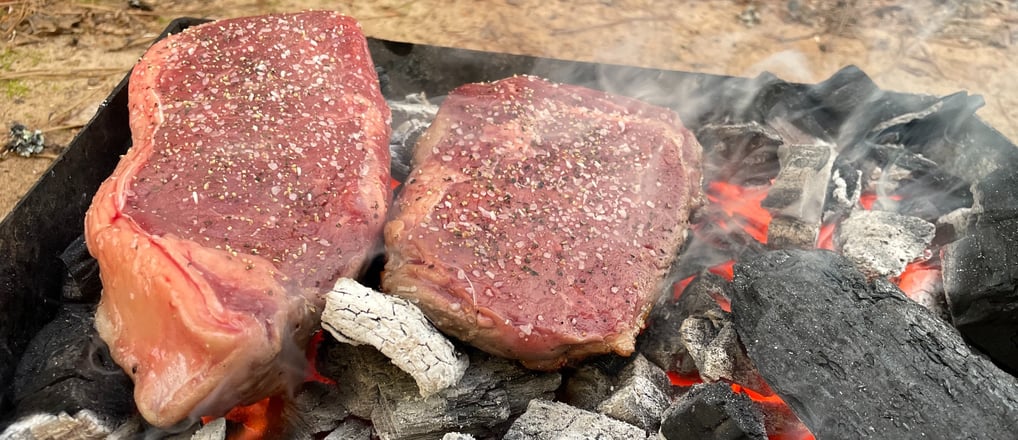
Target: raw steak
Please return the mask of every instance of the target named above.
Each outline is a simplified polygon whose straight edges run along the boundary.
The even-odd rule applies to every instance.
[[[86,244],[99,262],[104,289],[95,324],[117,362],[134,378],[137,408],[151,424],[166,427],[190,417],[214,415],[278,391],[303,374],[302,348],[320,313],[324,295],[339,277],[358,276],[368,259],[380,250],[382,227],[390,199],[388,137],[390,112],[381,94],[363,33],[353,19],[329,11],[224,20],[195,27],[155,44],[132,71],[129,93],[133,146],[99,190],[86,217]]]
[[[576,86],[554,84],[538,78],[521,76],[490,83],[465,85],[451,92],[414,151],[414,168],[394,208],[395,214],[385,231],[388,260],[383,277],[384,291],[414,300],[442,330],[494,354],[523,360],[529,368],[553,369],[569,359],[613,351],[626,356],[634,350],[634,339],[665,282],[666,273],[683,242],[690,211],[701,203],[701,147],[674,112],[630,99]]]

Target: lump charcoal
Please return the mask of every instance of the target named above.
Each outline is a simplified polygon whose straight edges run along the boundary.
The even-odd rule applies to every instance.
[[[708,384],[696,384],[685,394],[677,399],[664,413],[661,424],[660,433],[663,438],[669,440],[701,439],[708,440],[729,440],[742,439],[763,440],[767,439],[763,415],[751,400],[744,394],[734,392],[728,384],[720,382]]]
[[[544,440],[567,439],[628,439],[639,440],[648,438],[647,433],[640,428],[596,413],[575,408],[563,403],[539,399],[535,399],[529,403],[525,412],[513,422],[502,440]]]
[[[669,400],[664,390],[651,379],[644,377],[633,377],[622,385],[596,407],[596,412],[641,428],[648,432],[655,432],[659,426],[662,412],[668,407]]]
[[[781,168],[761,206],[771,212],[774,217],[768,230],[768,245],[775,247],[792,247],[810,248],[815,246],[820,226],[835,154],[835,144],[818,141],[811,144],[784,144],[778,148],[778,156]]]
[[[711,310],[721,311],[715,298],[729,298],[729,293],[725,291],[730,288],[730,283],[719,275],[704,271],[697,275],[685,288],[677,301],[665,296],[649,314],[647,327],[637,339],[638,349],[646,358],[665,371],[674,371],[682,375],[692,374],[696,368],[695,362],[688,355],[679,330],[684,320],[688,317],[702,314]]]
[[[969,342],[991,358],[997,365],[1018,376],[1018,264],[1018,218],[994,218],[988,215],[978,215],[975,222],[961,239],[944,246],[942,254],[942,264],[944,288],[949,310],[953,323]]]
[[[317,438],[319,434],[333,431],[350,413],[342,403],[340,393],[337,386],[313,381],[303,383],[300,390],[292,399],[288,399],[284,404],[281,417],[282,431],[281,438],[294,439],[308,439]]]
[[[371,440],[373,431],[370,423],[356,418],[348,418],[341,423],[336,429],[324,438],[324,440]]]
[[[522,413],[532,398],[552,398],[561,384],[561,376],[557,373],[543,373],[526,370],[511,361],[478,352],[470,353],[471,367],[457,384],[427,398],[420,397],[416,384],[410,376],[390,363],[386,357],[371,347],[342,344],[327,338],[322,347],[319,369],[322,374],[336,380],[341,402],[357,417],[372,420],[377,435],[386,439],[406,439],[435,438],[446,432],[457,431],[482,436],[499,433],[513,416]]]
[[[79,235],[64,251],[59,257],[66,271],[62,289],[62,296],[66,301],[94,303],[98,301],[102,288],[97,261],[90,255],[84,241],[84,237]]]
[[[405,299],[377,292],[348,278],[341,278],[326,296],[326,303],[321,317],[323,327],[338,340],[354,345],[368,344],[382,352],[398,367],[412,376],[417,383],[420,395],[426,397],[451,386],[460,380],[468,366],[468,359],[457,352],[454,346],[442,333],[438,331],[417,307]]]
[[[88,304],[65,304],[54,319],[41,330],[30,342],[17,367],[12,385],[16,415],[26,415],[39,412],[49,413],[62,412],[73,414],[86,409],[113,423],[123,422],[135,411],[131,395],[131,381],[123,371],[114,363],[105,344],[98,338],[93,323],[95,306]]]
[[[1018,176],[1010,169],[1003,169],[989,175],[972,187],[975,203],[955,224],[960,239],[945,246],[942,253],[942,261],[944,288],[952,321],[970,343],[992,358],[995,364],[1018,376],[1018,271],[1014,262],[1018,259],[1018,199],[1015,189],[1018,185]]]
[[[190,440],[225,440],[227,435],[227,422],[225,418],[220,417],[206,424],[196,431],[190,438]]]
[[[697,130],[696,136],[705,150],[704,167],[704,176],[709,181],[719,181],[732,183],[744,186],[769,182],[778,172],[777,151],[782,142],[781,138],[771,129],[756,122],[735,124],[708,124]]]
[[[770,390],[746,354],[728,314],[720,311],[713,311],[702,315],[689,317],[684,321],[680,331],[686,351],[695,362],[699,376],[706,382],[715,382],[723,380],[741,384],[758,392],[766,393]]]
[[[469,434],[454,432],[450,432],[443,435],[442,440],[475,440],[475,437]]]
[[[733,320],[750,356],[769,385],[781,396],[817,438],[937,438],[946,433],[966,433],[975,438],[1008,438],[1018,427],[1013,415],[1018,411],[1018,382],[980,356],[971,352],[956,331],[921,306],[907,299],[894,285],[878,277],[872,284],[846,259],[830,251],[780,250],[735,265]]]
[[[833,169],[822,220],[826,222],[833,216],[841,216],[852,211],[859,202],[861,195],[861,180],[862,172],[841,162],[836,161]]]
[[[666,372],[652,363],[640,353],[630,358],[628,362],[615,377],[614,382],[608,382],[610,387],[606,396],[593,408],[598,412],[640,427],[649,432],[657,431],[662,411],[668,406],[674,391]],[[579,407],[583,409],[593,409],[589,407]]]
[[[869,277],[895,277],[903,272],[907,264],[923,257],[935,234],[935,225],[916,217],[907,216],[888,211],[864,210],[857,209],[837,226],[834,243],[842,254],[855,264],[857,268]]]
[[[628,364],[620,371],[617,377],[617,382],[620,386],[624,386],[629,382],[638,378],[646,379],[651,384],[660,390],[665,395],[671,395],[670,391],[672,387],[671,383],[666,371],[648,360],[644,355],[638,353],[631,357]]]
[[[610,396],[615,385],[612,377],[602,369],[594,365],[584,364],[566,377],[562,400],[575,407],[586,410],[593,410],[602,402]]]

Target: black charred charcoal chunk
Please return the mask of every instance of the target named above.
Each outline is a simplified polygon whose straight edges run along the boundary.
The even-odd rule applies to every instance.
[[[58,313],[57,317],[43,328],[30,343],[17,368],[13,383],[13,391],[17,417],[40,412],[56,414],[62,411],[73,414],[83,409],[89,409],[115,426],[127,419],[135,410],[131,380],[112,360],[107,347],[98,336],[94,328],[95,305],[87,304],[66,304]]]
[[[718,382],[710,384],[698,384],[691,388],[689,392],[679,398],[665,411],[660,429],[661,435],[668,440],[690,439],[729,440],[743,439],[764,440],[767,436],[762,413],[746,395],[735,393],[727,383]]]
[[[102,290],[102,285],[99,275],[98,263],[90,254],[84,242],[84,237],[80,236],[66,248],[59,258],[64,265],[66,270],[63,288],[63,298],[68,301],[94,303],[98,301]]]

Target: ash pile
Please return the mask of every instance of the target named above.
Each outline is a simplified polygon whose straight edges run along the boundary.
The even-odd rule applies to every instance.
[[[791,85],[766,75],[749,82],[709,112],[682,115],[704,146],[707,193],[719,197],[714,183],[764,189],[756,207],[765,219],[751,218],[714,200],[699,212],[691,238],[673,271],[676,295],[666,293],[651,314],[633,357],[600,356],[555,372],[534,372],[436,334],[405,304],[394,304],[352,284],[342,291],[357,299],[330,307],[331,312],[373,315],[367,327],[331,325],[358,320],[324,318],[325,335],[315,358],[319,376],[285,398],[270,401],[262,418],[264,437],[345,439],[746,438],[905,438],[961,431],[967,438],[1008,438],[1018,429],[1012,414],[1018,413],[1018,322],[1015,317],[1018,250],[1013,145],[973,116],[980,99],[959,94],[943,98],[882,93],[861,71],[849,67],[818,86]],[[14,390],[15,409],[3,433],[12,438],[50,438],[73,432],[80,438],[130,438],[142,436],[223,440],[255,427],[241,418],[209,420],[170,432],[153,430],[134,413],[129,380],[110,360],[89,321],[99,290],[94,265],[80,243],[66,251],[65,309],[33,342],[20,364]],[[433,115],[436,101],[417,95],[394,103],[393,176],[407,175],[410,146]],[[409,354],[392,348],[400,333],[426,348]]]

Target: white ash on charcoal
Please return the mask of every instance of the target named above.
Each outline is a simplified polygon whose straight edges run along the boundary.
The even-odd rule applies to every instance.
[[[674,393],[666,372],[650,362],[643,356],[638,354],[633,356],[630,362],[622,371],[615,382],[614,391],[595,408],[596,412],[641,428],[648,432],[656,432],[660,424],[661,416],[671,401],[670,396]]]
[[[405,180],[410,172],[414,146],[421,134],[425,132],[430,125],[438,110],[438,105],[429,100],[424,92],[405,95],[404,100],[387,100],[392,116],[392,132],[390,137],[389,146],[391,157],[391,174],[394,179],[401,182]]]
[[[757,391],[763,392],[770,390],[747,355],[728,313],[717,311],[709,311],[702,315],[694,316],[685,319],[680,329],[680,333],[687,352],[696,364],[699,375],[705,382],[716,382],[724,380],[740,384]]]
[[[204,425],[190,436],[190,440],[225,440],[227,435],[227,422],[225,418],[220,417]]]
[[[337,380],[341,403],[349,409],[354,416],[372,421],[376,435],[384,439],[432,439],[453,431],[488,438],[503,433],[511,419],[524,411],[528,402],[536,398],[552,398],[562,382],[559,373],[543,373],[526,370],[510,361],[478,352],[471,352],[471,367],[457,384],[427,398],[420,397],[416,384],[411,377],[391,364],[387,358],[371,347],[346,345],[326,339],[322,345],[318,364],[322,374]]]
[[[452,432],[450,433],[446,433],[442,438],[442,440],[475,440],[475,437],[469,434],[460,433],[456,432]]]
[[[834,217],[846,215],[852,211],[858,204],[862,194],[861,188],[862,180],[862,171],[846,167],[840,167],[836,159],[832,173],[829,192],[827,198],[822,221],[827,221]]]
[[[697,368],[696,361],[690,356],[680,330],[686,319],[695,316],[702,316],[709,312],[721,312],[716,299],[729,300],[731,287],[729,282],[718,275],[705,271],[698,275],[687,285],[679,298],[673,301],[669,298],[664,298],[649,314],[647,327],[638,338],[638,351],[657,366],[666,371],[673,371],[683,376],[696,375]]]
[[[97,440],[106,438],[113,430],[108,423],[91,411],[87,410],[80,410],[72,416],[65,412],[60,412],[56,414],[38,414],[24,417],[9,426],[0,434],[0,438],[7,440]]]
[[[324,440],[372,440],[372,436],[373,430],[371,424],[363,420],[355,418],[348,418],[341,423],[338,427],[324,438]]]
[[[907,299],[893,284],[880,277],[871,282],[845,258],[831,251],[779,250],[735,265],[732,316],[740,337],[759,372],[817,438],[940,438],[946,433],[963,433],[965,438],[1011,438],[1018,427],[1018,381],[969,349],[957,331],[921,306]]]
[[[910,262],[929,259],[928,250],[935,234],[935,225],[917,217],[913,217],[887,211],[867,210],[855,210],[850,216],[842,221],[835,230],[834,243],[839,252],[855,264],[857,268],[869,277],[895,277],[901,274]]]
[[[1018,197],[1014,194],[1018,185],[1018,178],[1012,170],[1001,170],[991,174],[974,186],[975,206],[964,215],[966,227],[958,231],[959,239],[943,247],[942,256],[943,284],[952,321],[968,342],[990,357],[997,365],[1018,376],[1018,264],[1018,205]]]
[[[67,303],[61,308],[54,319],[44,327],[30,342],[15,371],[12,387],[13,402],[15,406],[14,418],[40,413],[55,414],[59,413],[76,414],[83,410],[90,411],[110,426],[117,426],[128,419],[135,410],[131,392],[131,381],[119,366],[114,363],[105,344],[98,338],[94,326],[95,304],[73,304]]]
[[[323,327],[337,340],[353,345],[367,344],[377,349],[391,359],[394,364],[412,376],[416,382],[422,397],[427,397],[456,384],[467,370],[468,362],[466,357],[458,353],[452,343],[431,324],[420,309],[405,299],[375,291],[350,279],[341,278],[326,296],[326,303],[321,318]]]
[[[543,440],[566,439],[648,439],[647,433],[639,427],[596,413],[579,409],[563,403],[536,399],[530,402],[525,413],[515,420],[504,436],[503,440]]]
[[[688,392],[681,396],[665,411],[659,433],[665,440],[701,439],[708,440],[749,439],[756,440],[766,440],[767,436],[763,413],[745,394],[735,393],[728,384],[720,382],[694,385]]]
[[[810,248],[815,246],[818,237],[822,215],[835,154],[835,144],[818,141],[811,144],[782,144],[778,149],[778,157],[781,168],[765,199],[760,204],[774,215],[768,229],[768,245],[772,247],[791,247]]]
[[[779,170],[777,155],[778,148],[783,142],[776,132],[769,128],[756,122],[731,124],[707,124],[696,130],[696,136],[705,150],[704,174],[714,180],[746,186],[768,182]]]

